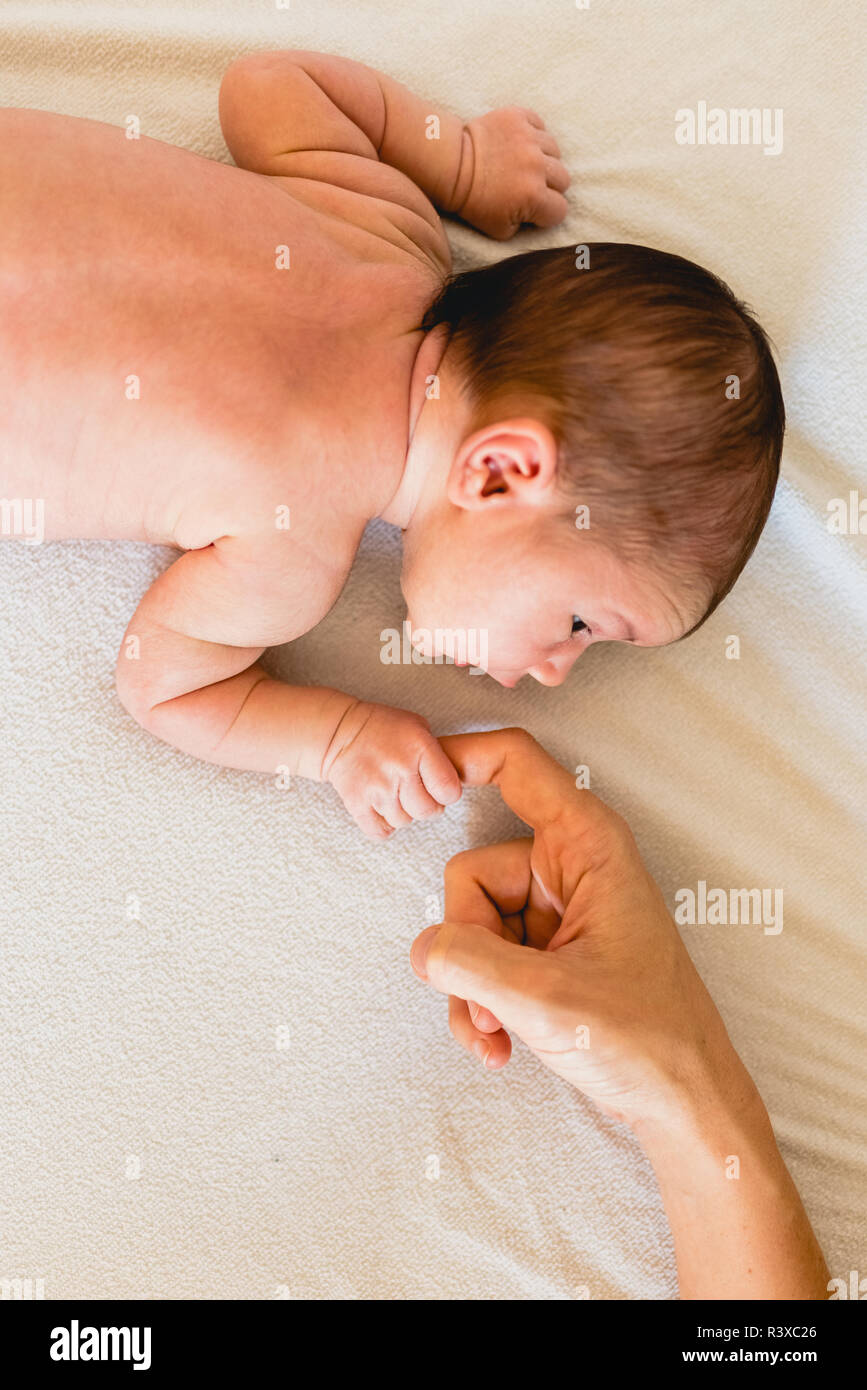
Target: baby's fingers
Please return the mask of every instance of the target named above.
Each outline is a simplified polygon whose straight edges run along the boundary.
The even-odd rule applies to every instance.
[[[545,171],[546,183],[548,187],[562,193],[570,186],[572,179],[564,164],[560,160],[545,156]]]
[[[413,820],[424,820],[442,812],[443,806],[431,796],[425,787],[419,775],[414,775],[407,778],[401,782],[399,790],[399,801],[407,815]]]
[[[442,805],[449,805],[459,800],[462,792],[461,784],[457,771],[436,740],[432,741],[422,754],[419,763],[419,774],[426,790],[435,801]]]
[[[364,835],[371,840],[382,840],[387,838],[393,833],[394,827],[378,812],[371,806],[347,807]]]
[[[528,108],[516,108],[521,112],[528,122],[532,126],[539,130],[545,130],[545,123],[541,116],[533,110]]]
[[[550,227],[560,224],[566,217],[568,210],[568,205],[562,193],[553,188],[546,185],[545,191],[539,196],[528,220],[540,227]]]
[[[553,136],[546,130],[537,130],[535,137],[539,148],[547,155],[552,156],[559,160],[561,157],[561,151],[559,146]]]
[[[400,829],[409,825],[413,818],[405,809],[401,803],[398,793],[394,791],[375,803],[374,810],[391,829]]]

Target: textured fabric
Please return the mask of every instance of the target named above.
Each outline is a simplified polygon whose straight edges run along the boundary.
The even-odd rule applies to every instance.
[[[140,731],[114,698],[113,661],[129,615],[170,554],[141,544],[0,544],[2,976],[0,980],[0,1278],[42,1278],[49,1297],[672,1298],[676,1291],[671,1242],[651,1170],[629,1134],[555,1080],[519,1047],[506,1072],[488,1076],[449,1039],[445,1001],[417,983],[407,963],[410,940],[438,911],[443,863],[458,849],[513,834],[517,825],[491,792],[469,793],[434,826],[414,826],[381,847],[362,841],[331,789],[213,768],[180,755]],[[857,3],[640,3],[486,0],[464,7],[409,0],[277,5],[205,0],[166,3],[5,4],[0,11],[3,101],[121,123],[137,114],[143,132],[227,161],[216,117],[218,81],[227,62],[249,47],[324,48],[369,62],[467,117],[512,102],[538,109],[556,135],[574,176],[568,225],[499,247],[461,226],[451,230],[459,268],[537,246],[602,239],[643,241],[707,263],[751,303],[778,346],[790,421],[779,497],[757,554],[731,598],[695,637],[667,651],[596,646],[556,692],[525,682],[513,693],[454,669],[382,665],[379,631],[401,623],[398,538],[385,526],[370,527],[352,578],[330,618],[300,642],[269,657],[275,671],[419,709],[440,732],[523,723],[567,766],[588,765],[593,788],[627,816],[671,906],[680,887],[783,888],[784,926],[683,926],[684,938],[767,1102],[785,1154],[837,1277],[865,1267],[864,665],[866,537],[828,531],[827,502],[866,487],[860,422],[865,368],[864,165],[858,159],[866,42]],[[699,104],[784,110],[784,149],[677,144],[675,112]]]

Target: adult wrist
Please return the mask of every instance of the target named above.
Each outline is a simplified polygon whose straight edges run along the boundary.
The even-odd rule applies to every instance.
[[[736,1143],[762,1147],[774,1142],[770,1120],[756,1084],[727,1038],[727,1046],[713,1055],[683,1059],[675,1077],[663,1086],[655,1103],[633,1121],[631,1128],[654,1167],[678,1154],[705,1152],[710,1155],[734,1154]]]

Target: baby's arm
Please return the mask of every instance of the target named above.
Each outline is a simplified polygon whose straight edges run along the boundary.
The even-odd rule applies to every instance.
[[[466,123],[431,102],[419,98],[395,80],[360,63],[318,52],[294,51],[252,54],[235,62],[225,74],[220,93],[220,119],[228,147],[239,166],[266,174],[327,181],[384,197],[382,188],[364,187],[363,162],[378,161],[402,173],[442,211],[458,215],[492,237],[507,239],[526,221],[545,227],[561,223],[568,209],[563,194],[570,181],[555,141],[534,111],[508,106]],[[394,189],[394,201],[412,205],[405,190]]]
[[[223,766],[276,774],[279,769],[307,778],[331,781],[363,831],[374,838],[435,812],[461,795],[456,773],[423,719],[410,712],[367,703],[334,689],[290,686],[269,677],[257,660],[266,647],[290,640],[317,622],[336,594],[299,603],[288,617],[285,563],[255,538],[226,537],[201,550],[187,552],[157,579],[141,602],[125,634],[117,662],[117,688],[122,704],[149,732],[187,753]]]

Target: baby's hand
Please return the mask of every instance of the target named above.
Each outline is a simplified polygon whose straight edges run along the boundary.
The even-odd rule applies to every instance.
[[[323,771],[364,833],[373,839],[381,839],[414,820],[430,817],[461,797],[461,784],[455,769],[423,718],[409,711],[359,701],[344,717],[339,729],[337,752],[331,751]]]
[[[470,192],[457,212],[459,216],[492,238],[504,240],[513,236],[522,223],[534,223],[542,228],[562,223],[568,210],[563,193],[572,180],[560,159],[560,150],[539,116],[533,111],[517,107],[507,107],[495,110],[466,124],[475,156]]]

